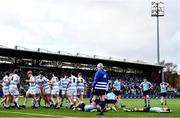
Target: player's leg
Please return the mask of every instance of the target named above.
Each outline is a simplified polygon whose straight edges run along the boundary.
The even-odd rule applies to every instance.
[[[163,105],[164,99],[164,98],[161,94],[161,105]]]
[[[164,104],[167,105],[167,98],[166,100],[167,96],[167,93],[165,93],[164,96]]]
[[[68,98],[70,102],[70,109],[74,108],[73,107],[73,92],[74,91],[70,90],[68,92]]]
[[[55,90],[52,89],[51,92],[51,100],[53,104],[54,107],[56,104],[54,97],[55,99]]]
[[[27,103],[27,100],[30,95],[30,89],[27,90],[29,91],[27,91],[24,99],[23,104],[21,107],[25,108]]]
[[[70,102],[68,98],[67,92],[65,92],[66,104],[66,110],[68,107],[68,103],[70,103]]]
[[[150,106],[150,96],[149,95],[145,96],[147,97],[147,102],[149,108]]]
[[[58,89],[56,92],[56,98],[57,102],[56,109],[59,109],[60,107],[60,97]]]

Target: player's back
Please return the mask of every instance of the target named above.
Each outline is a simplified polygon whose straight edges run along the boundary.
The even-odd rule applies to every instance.
[[[96,72],[95,76],[93,84],[94,83],[96,83],[92,86],[94,87],[95,85],[95,89],[103,90],[107,90],[108,79],[108,75],[106,71],[104,69],[100,69]]]
[[[36,86],[36,81],[34,76],[31,76],[29,80],[31,81],[29,84],[31,88],[35,88]]]
[[[106,99],[109,100],[116,100],[116,96],[113,92],[109,92],[108,94],[107,92]]]
[[[59,82],[58,77],[54,76],[51,78],[52,84],[52,88],[55,89],[59,89]]]
[[[60,80],[61,82],[62,91],[66,91],[68,83],[68,79],[63,78]]]
[[[70,90],[74,90],[77,89],[78,78],[74,76],[70,76],[72,77],[69,77],[69,88]]]
[[[85,80],[81,77],[78,78],[78,83],[77,88],[80,89],[84,89],[86,81],[85,83]]]
[[[115,89],[116,90],[121,90],[121,82],[119,80],[115,80],[113,86]]]
[[[12,77],[11,81],[10,82],[10,86],[8,87],[13,88],[17,88],[18,83],[19,85],[20,78],[17,74],[13,74]]]
[[[10,79],[7,75],[3,77],[3,83],[2,84],[3,88],[9,88],[9,83]]]
[[[49,88],[50,87],[48,83],[49,81],[44,75],[42,78],[43,86],[43,88]]]

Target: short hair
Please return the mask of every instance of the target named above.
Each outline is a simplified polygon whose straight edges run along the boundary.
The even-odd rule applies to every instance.
[[[98,63],[97,66],[97,68],[103,68],[104,67],[102,63]]]
[[[41,71],[38,73],[42,75],[45,76],[45,73],[42,71]]]
[[[18,69],[14,69],[13,73],[16,74],[18,74]]]
[[[69,76],[67,72],[66,72],[62,74],[63,78],[65,76]]]
[[[4,74],[8,76],[10,75],[8,74],[10,74],[7,70]]]
[[[78,76],[82,76],[82,73],[78,73]]]
[[[71,72],[72,73],[70,74],[75,76],[75,71],[73,69]]]
[[[57,72],[54,72],[53,74],[54,76],[58,76]]]
[[[28,74],[33,74],[33,72],[31,70],[26,73]]]

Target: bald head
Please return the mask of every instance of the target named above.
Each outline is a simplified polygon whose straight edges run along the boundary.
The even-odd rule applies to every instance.
[[[98,70],[99,69],[104,67],[102,63],[98,63],[97,66]]]

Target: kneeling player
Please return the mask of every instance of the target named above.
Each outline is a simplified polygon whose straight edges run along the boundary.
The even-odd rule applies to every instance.
[[[109,109],[112,109],[113,111],[117,111],[116,108],[117,101],[116,96],[112,91],[111,91],[107,93],[106,96],[106,103]],[[109,105],[112,104],[112,105],[110,108]]]

